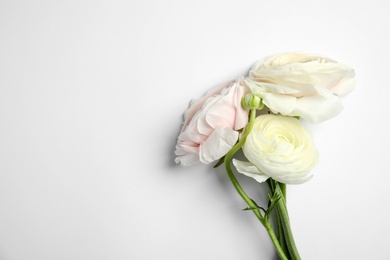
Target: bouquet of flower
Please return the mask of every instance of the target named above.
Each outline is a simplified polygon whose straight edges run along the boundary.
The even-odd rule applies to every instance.
[[[322,56],[293,53],[283,53],[266,58],[255,63],[248,75],[215,87],[199,100],[191,101],[190,106],[184,115],[184,122],[177,143],[175,153],[177,157],[175,161],[183,166],[189,166],[198,162],[206,164],[216,162],[215,167],[223,165],[234,187],[247,205],[246,210],[252,211],[266,230],[278,254],[281,259],[300,259],[291,230],[286,203],[286,184],[299,184],[309,181],[312,177],[311,171],[318,161],[318,152],[314,146],[312,136],[302,125],[300,120],[305,120],[311,123],[319,123],[338,115],[342,109],[340,97],[353,90],[354,84],[354,70],[343,64]],[[261,183],[267,182],[269,189],[269,201],[267,207],[259,206],[244,190],[235,176],[235,172],[241,173]],[[245,158],[244,162],[233,157],[241,149]],[[271,216],[275,219],[274,227],[271,223]]]

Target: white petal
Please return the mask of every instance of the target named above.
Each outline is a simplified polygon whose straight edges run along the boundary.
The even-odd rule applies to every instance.
[[[332,97],[334,95],[332,91],[324,87],[319,85],[315,85],[314,87],[316,91],[320,96],[328,98],[328,97]]]
[[[239,133],[230,128],[217,128],[200,147],[200,162],[207,164],[219,159],[222,157],[234,146],[238,139]]]
[[[263,89],[267,90],[267,91],[276,93],[285,94],[299,94],[301,91],[294,88],[288,87],[289,86],[273,83],[262,82],[258,81],[253,83],[255,84]]]
[[[297,98],[292,96],[273,93],[266,93],[263,97],[263,103],[272,110],[280,113],[284,115],[287,115],[292,113],[296,105]]]
[[[233,163],[239,173],[240,173],[253,178],[260,183],[261,183],[267,180],[269,177],[260,172],[258,168],[253,164],[249,162],[240,161],[235,159],[233,159]]]
[[[246,85],[250,90],[252,93],[261,95],[262,94],[267,91],[265,90],[267,89],[262,88],[262,87],[256,84],[257,83],[253,81],[248,78],[245,78],[244,81]]]
[[[341,101],[338,97],[334,95],[330,97],[314,96],[304,97],[297,100],[296,106],[294,110],[294,114],[296,114],[300,116],[306,120],[312,123],[319,123],[334,117],[339,114],[342,110],[343,106]]]
[[[355,78],[348,78],[341,80],[333,89],[332,87],[332,92],[333,92],[339,96],[345,95],[353,90],[355,86]]]

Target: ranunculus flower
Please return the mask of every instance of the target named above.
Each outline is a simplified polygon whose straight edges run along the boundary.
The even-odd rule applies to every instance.
[[[245,81],[252,92],[263,98],[263,103],[274,112],[284,115],[299,116],[312,123],[318,123],[334,117],[342,111],[342,104],[339,97],[353,90],[354,84],[354,69],[328,58],[320,56],[295,53],[282,53],[259,61],[254,65],[250,71],[249,76]]]
[[[184,115],[184,122],[177,143],[175,153],[177,157],[174,161],[184,166],[189,166],[199,161],[206,164],[210,163],[221,158],[234,146],[238,139],[239,133],[236,131],[246,126],[248,122],[248,110],[243,109],[241,105],[242,98],[249,90],[243,84],[242,78],[235,81],[226,83],[218,86],[207,93],[204,97],[197,101],[192,101],[189,108]]]
[[[233,158],[233,163],[239,172],[255,179],[259,182],[263,182],[270,177],[277,181],[288,184],[299,184],[307,181],[312,178],[310,171],[318,161],[318,152],[314,146],[311,134],[304,128],[297,119],[290,117],[269,114],[259,116],[255,119],[252,131],[249,134],[242,149],[245,156],[250,162],[242,162]]]

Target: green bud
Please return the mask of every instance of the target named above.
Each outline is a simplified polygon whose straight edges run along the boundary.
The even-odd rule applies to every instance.
[[[250,110],[254,109],[261,110],[264,106],[262,98],[257,95],[252,93],[249,93],[245,95],[242,100],[242,105],[244,109]]]

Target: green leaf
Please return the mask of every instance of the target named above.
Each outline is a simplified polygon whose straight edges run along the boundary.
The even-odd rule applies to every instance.
[[[266,210],[262,207],[248,207],[242,210],[244,211],[253,210],[257,210],[258,209],[264,211],[262,212],[266,212]]]
[[[254,210],[258,209],[263,211],[265,214],[266,210],[262,207],[261,207],[252,199],[250,200],[254,203],[255,207],[248,207],[242,210],[245,211],[250,210]]]
[[[271,201],[269,208],[268,206],[267,212],[271,213],[271,212],[274,207],[278,202],[281,198],[281,195],[275,193],[272,197],[269,194],[270,203]]]
[[[218,167],[224,163],[225,156],[223,156],[223,157],[219,159],[219,160],[213,167],[213,168],[217,168]]]
[[[281,198],[283,196],[279,195],[281,194],[275,193],[271,196],[272,195],[268,194],[269,200],[268,207],[266,211],[265,212],[264,216],[267,221],[269,221],[271,214],[272,211],[278,202]]]

